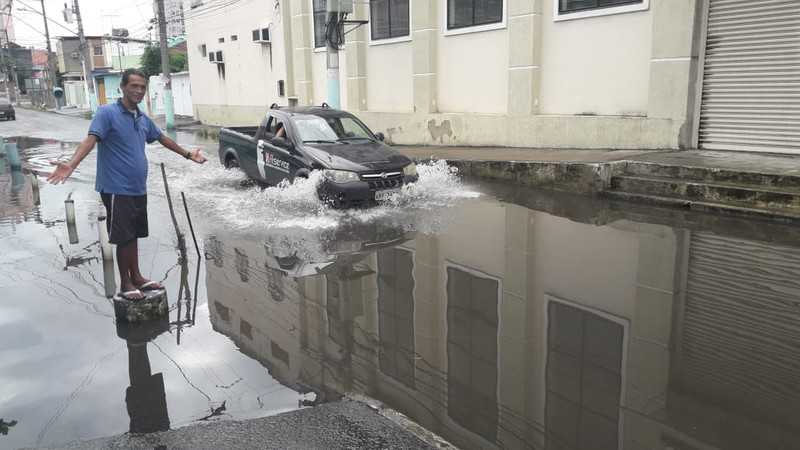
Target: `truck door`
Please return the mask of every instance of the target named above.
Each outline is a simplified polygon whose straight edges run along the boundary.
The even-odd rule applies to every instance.
[[[276,185],[284,179],[291,179],[293,175],[293,167],[296,171],[295,157],[291,151],[292,146],[288,130],[283,126],[283,121],[276,117],[272,117],[270,121],[269,133],[265,133],[265,138],[261,139],[257,143],[258,147],[259,159],[258,163],[259,173],[263,175],[265,182],[271,185]]]

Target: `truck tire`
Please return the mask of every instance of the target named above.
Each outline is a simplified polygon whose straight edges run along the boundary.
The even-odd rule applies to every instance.
[[[232,155],[228,155],[225,160],[225,168],[228,169],[232,169],[239,168],[240,166],[238,159],[234,156]]]

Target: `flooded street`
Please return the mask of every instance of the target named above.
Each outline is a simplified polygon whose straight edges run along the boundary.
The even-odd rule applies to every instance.
[[[389,204],[366,210],[333,211],[316,200],[316,177],[295,184],[264,189],[246,182],[241,172],[224,170],[217,160],[215,142],[182,132],[177,140],[202,147],[211,160],[204,166],[193,165],[156,145],[148,148],[150,237],[139,243],[143,273],[166,285],[170,307],[169,319],[139,327],[115,323],[98,238],[99,197],[94,191],[94,152],[65,185],[51,186],[43,181],[51,159],[71,155],[75,147],[60,140],[10,138],[20,146],[21,171],[0,157],[0,419],[9,429],[0,436],[0,448],[40,447],[131,432],[154,432],[202,422],[260,417],[328,402],[349,394],[370,396],[464,449],[800,449],[800,232],[792,227],[464,180],[443,161],[420,164],[420,181]],[[187,236],[188,254],[179,253],[158,164],[164,163],[179,225]],[[70,245],[63,204],[69,196],[76,203],[78,243]],[[184,192],[202,257],[196,254],[179,193]]]

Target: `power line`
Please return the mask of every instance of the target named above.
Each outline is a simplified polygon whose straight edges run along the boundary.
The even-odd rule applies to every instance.
[[[47,20],[56,25],[66,30],[75,35],[77,35],[77,33],[58,22],[48,17],[46,17]],[[27,7],[30,11],[40,15],[44,17],[44,14],[41,12],[32,7],[21,0],[15,0]]]

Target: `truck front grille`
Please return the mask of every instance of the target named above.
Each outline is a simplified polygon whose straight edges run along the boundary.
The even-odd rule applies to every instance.
[[[402,172],[381,172],[379,173],[373,173],[360,175],[362,180],[368,183],[370,190],[377,190],[397,188],[401,187],[403,183],[403,176]]]

